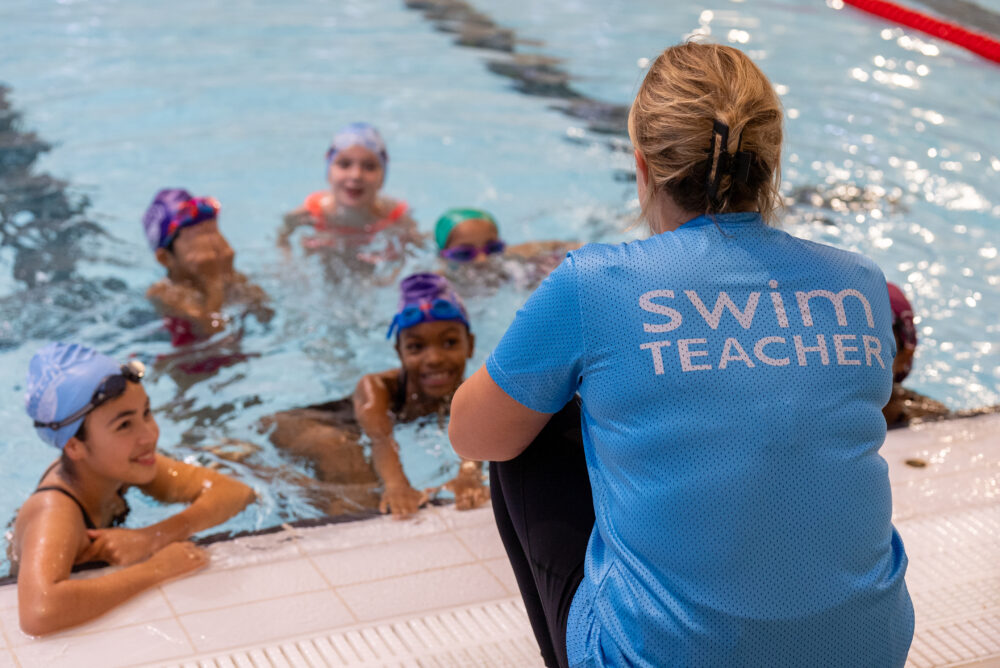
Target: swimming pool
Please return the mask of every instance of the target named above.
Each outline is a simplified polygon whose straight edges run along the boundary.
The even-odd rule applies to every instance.
[[[391,150],[386,193],[408,199],[425,232],[444,208],[460,203],[494,211],[509,242],[546,238],[621,241],[636,207],[627,154],[543,97],[522,95],[483,65],[504,54],[452,45],[453,40],[399,0],[282,3],[202,2],[146,3],[7,0],[0,10],[0,81],[10,86],[9,101],[23,116],[21,126],[55,145],[32,168],[65,180],[71,201],[88,200],[83,216],[103,229],[67,242],[61,258],[40,258],[8,246],[0,247],[0,420],[9,425],[0,447],[5,464],[0,494],[0,517],[10,517],[54,454],[36,438],[22,410],[23,375],[32,352],[53,336],[82,340],[121,357],[135,352],[149,361],[171,349],[142,293],[161,273],[145,246],[138,219],[157,188],[179,185],[222,201],[221,226],[237,252],[237,267],[260,281],[280,308],[269,326],[246,320],[241,350],[258,356],[197,382],[162,365],[146,383],[160,423],[163,451],[230,469],[256,487],[261,502],[223,526],[227,530],[255,529],[318,514],[285,472],[308,469],[273,452],[254,426],[263,414],[347,395],[361,373],[395,366],[395,354],[383,337],[396,300],[394,287],[328,282],[315,260],[285,262],[273,245],[280,216],[323,185],[323,153],[334,128],[362,118],[382,128]],[[1000,155],[990,138],[1000,116],[1000,69],[966,52],[858,14],[805,1],[667,7],[652,1],[533,3],[517,0],[479,8],[526,40],[516,50],[559,57],[578,91],[605,102],[628,104],[648,59],[669,43],[699,32],[746,49],[779,87],[788,115],[784,175],[791,206],[784,222],[796,234],[864,252],[877,260],[890,280],[910,283],[922,341],[909,386],[959,409],[1000,402],[1000,241]],[[402,429],[404,462],[416,486],[440,482],[455,462],[436,420]],[[510,287],[469,301],[479,365],[496,342],[527,292]],[[227,439],[264,446],[240,464],[205,449]],[[162,508],[137,505],[137,522],[162,516]],[[408,261],[409,270],[434,266],[429,252]]]

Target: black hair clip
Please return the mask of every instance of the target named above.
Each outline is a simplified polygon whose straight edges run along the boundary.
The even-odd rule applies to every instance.
[[[713,206],[718,206],[718,190],[723,176],[729,174],[734,182],[747,183],[751,165],[756,157],[753,152],[741,150],[742,140],[741,134],[736,153],[729,153],[727,149],[729,137],[729,125],[714,119],[711,143],[708,153],[706,176],[706,187],[709,199]],[[718,158],[715,157],[716,141],[717,134],[720,140]]]

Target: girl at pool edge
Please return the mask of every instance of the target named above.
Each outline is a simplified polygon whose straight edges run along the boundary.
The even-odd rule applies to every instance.
[[[313,462],[318,480],[339,485],[348,502],[335,501],[327,513],[333,515],[377,504],[379,511],[401,519],[415,514],[435,490],[418,491],[412,487],[402,467],[392,429],[396,422],[410,422],[424,416],[437,414],[443,419],[448,413],[452,396],[464,377],[466,361],[472,356],[475,342],[463,303],[446,279],[434,274],[415,274],[401,281],[398,311],[391,323],[387,338],[395,337],[395,347],[402,367],[362,376],[352,397],[280,413],[265,420],[264,427],[273,427],[270,437],[274,444]],[[439,488],[453,491],[458,510],[472,509],[488,501],[490,491],[483,483],[482,462],[462,458],[457,475]],[[363,434],[371,440],[371,462],[366,461],[359,442]],[[384,489],[377,500],[369,498],[381,480]]]
[[[374,127],[366,123],[351,123],[337,132],[327,152],[326,175],[330,189],[311,193],[301,206],[285,216],[277,237],[277,246],[290,252],[290,237],[299,227],[312,226],[316,234],[303,239],[303,246],[309,251],[323,248],[350,249],[370,243],[381,232],[396,235],[402,244],[421,241],[415,222],[410,216],[407,203],[379,195],[388,168],[388,154],[384,140]],[[382,258],[361,254],[358,258],[373,264]]]
[[[27,381],[26,408],[41,439],[62,451],[59,458],[44,472],[38,487],[19,509],[10,546],[12,573],[18,576],[19,621],[23,632],[33,635],[48,634],[89,621],[147,588],[206,566],[207,553],[186,540],[191,535],[227,520],[255,499],[251,487],[209,469],[180,462],[157,453],[158,428],[141,382],[144,370],[137,360],[124,365],[80,344],[51,343],[32,356]],[[162,503],[187,503],[189,507],[153,525],[139,529],[119,528],[129,510],[123,494],[129,486],[137,486],[142,492]],[[74,566],[98,561],[125,568],[92,578],[69,579]]]

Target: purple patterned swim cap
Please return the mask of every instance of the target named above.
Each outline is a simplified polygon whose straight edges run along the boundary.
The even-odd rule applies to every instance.
[[[154,251],[170,245],[181,228],[217,218],[220,207],[218,201],[213,198],[200,197],[196,198],[183,188],[161,189],[156,195],[143,216],[143,225],[150,248]]]
[[[442,276],[431,273],[418,273],[403,279],[400,284],[401,293],[396,315],[393,319],[386,337],[390,339],[393,334],[423,322],[433,321],[454,320],[462,322],[468,329],[470,326],[467,312],[461,299],[447,280]]]

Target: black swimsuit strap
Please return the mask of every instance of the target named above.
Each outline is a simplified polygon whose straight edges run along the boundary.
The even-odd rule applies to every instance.
[[[392,412],[398,415],[402,412],[406,401],[406,385],[407,379],[405,369],[400,369],[398,377],[398,386],[396,394],[394,398],[394,404],[392,407]]]
[[[62,493],[73,501],[78,507],[82,514],[86,528],[92,530],[96,529],[96,527],[90,518],[82,503],[70,492],[63,488],[55,486],[43,486],[37,488],[34,493],[45,491],[56,491]]]

